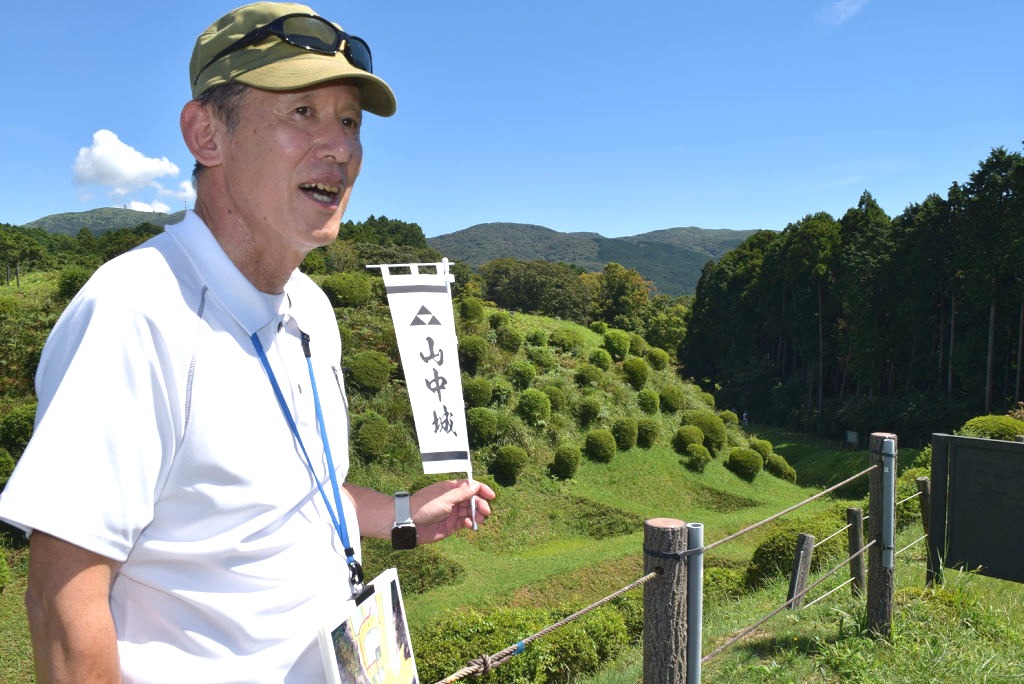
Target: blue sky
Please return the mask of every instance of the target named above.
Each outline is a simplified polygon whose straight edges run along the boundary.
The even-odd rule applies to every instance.
[[[371,0],[345,2],[319,0],[310,6],[371,43],[377,73],[391,84],[399,100],[398,115],[387,120],[368,115],[363,134],[365,162],[346,217],[360,221],[373,213],[418,223],[430,237],[493,221],[535,223],[563,232],[592,231],[610,237],[680,226],[778,230],[810,213],[824,210],[839,218],[867,189],[891,216],[969,176],[994,146],[1020,151],[1024,137],[1024,93],[1020,55],[1024,3],[1017,0],[674,0],[562,2],[555,0]],[[0,116],[0,222],[20,224],[54,213],[121,205],[172,211],[191,205],[188,181],[193,161],[179,136],[178,115],[189,95],[187,67],[195,35],[240,0],[176,0],[172,2],[39,0],[6,7],[5,57],[0,68],[5,95]]]

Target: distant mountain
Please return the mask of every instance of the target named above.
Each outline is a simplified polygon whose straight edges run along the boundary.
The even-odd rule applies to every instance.
[[[137,211],[128,209],[107,207],[81,212],[64,213],[47,216],[28,223],[26,227],[40,228],[49,233],[76,236],[84,226],[95,236],[114,230],[133,228],[145,222],[158,226],[163,226],[178,222],[183,218],[184,212],[180,211],[173,214]]]
[[[484,223],[448,234],[427,239],[428,244],[450,259],[457,259],[475,267],[497,258],[510,257],[526,261],[537,259],[574,264],[587,271],[600,271],[611,261],[635,270],[655,285],[657,292],[677,296],[694,293],[701,270],[707,261],[716,260],[755,232],[687,227],[664,229],[627,237],[608,238],[592,232],[561,233],[539,225],[509,223]],[[56,214],[38,219],[26,225],[54,233],[75,236],[84,226],[97,236],[108,231],[134,227],[142,223],[164,226],[181,220],[184,212],[173,213],[144,212],[120,208],[101,208],[88,211]]]
[[[665,229],[628,237],[608,238],[592,232],[561,233],[538,225],[506,223],[485,223],[448,234],[427,239],[428,244],[450,259],[457,259],[475,267],[494,259],[508,257],[527,261],[536,259],[573,264],[588,271],[600,271],[607,263],[614,262],[635,270],[655,285],[657,292],[675,296],[694,293],[701,270],[707,261],[716,260],[755,232],[687,227]]]

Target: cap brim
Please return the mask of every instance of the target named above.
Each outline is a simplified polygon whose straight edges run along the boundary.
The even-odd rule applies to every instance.
[[[231,80],[264,90],[296,90],[338,80],[353,79],[360,90],[362,109],[383,117],[391,116],[396,112],[397,102],[393,92],[386,82],[371,73],[353,67],[341,53],[332,56],[309,52],[297,54],[286,59],[276,61],[236,75]]]

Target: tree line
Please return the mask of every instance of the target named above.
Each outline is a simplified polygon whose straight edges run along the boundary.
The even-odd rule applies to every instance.
[[[932,431],[947,431],[971,415],[1007,410],[1021,400],[1024,334],[1024,162],[1020,153],[995,147],[964,184],[954,182],[944,197],[933,193],[891,219],[867,191],[839,220],[824,212],[809,214],[779,232],[759,231],[717,262],[708,262],[702,271],[679,356],[685,371],[707,388],[715,387],[721,404],[747,408],[759,420],[830,432],[891,430],[925,439]]]
[[[460,261],[450,265],[455,277],[452,294],[483,299],[503,309],[546,315],[588,325],[596,321],[644,336],[650,344],[674,353],[683,339],[687,301],[653,293],[652,285],[636,271],[612,262],[599,272],[589,273],[565,263],[499,259],[480,266],[477,273]],[[9,398],[30,396],[32,379],[47,331],[68,301],[98,266],[164,230],[146,222],[133,228],[108,231],[96,236],[85,226],[74,236],[48,233],[42,229],[0,224],[0,268],[5,268],[8,284],[18,285],[21,274],[39,270],[55,274],[56,286],[52,299],[14,306],[9,299],[0,323],[0,372],[11,391]],[[383,216],[371,216],[363,222],[342,222],[337,241],[309,253],[300,268],[317,279],[341,273],[367,274],[366,264],[432,263],[442,260],[442,254],[429,246],[420,225]]]

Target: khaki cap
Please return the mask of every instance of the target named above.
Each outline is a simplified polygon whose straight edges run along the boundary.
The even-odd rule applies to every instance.
[[[215,86],[235,82],[266,90],[295,90],[339,79],[353,79],[360,90],[362,109],[381,116],[390,116],[396,112],[396,99],[389,85],[377,76],[353,66],[343,54],[326,55],[297,48],[276,37],[229,53],[209,64],[209,60],[253,30],[287,14],[316,14],[310,7],[300,4],[276,2],[257,2],[234,10],[225,15],[200,34],[196,41],[190,63],[190,79],[193,99]]]

